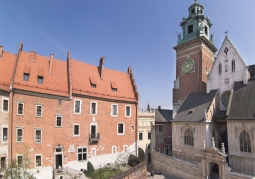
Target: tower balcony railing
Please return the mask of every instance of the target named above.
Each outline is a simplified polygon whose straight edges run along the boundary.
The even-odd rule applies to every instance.
[[[91,142],[96,141],[96,142],[100,140],[100,134],[98,133],[93,133],[88,135],[91,137],[89,137],[90,141]]]

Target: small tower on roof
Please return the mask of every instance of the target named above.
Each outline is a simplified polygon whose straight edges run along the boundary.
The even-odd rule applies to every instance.
[[[147,106],[147,111],[150,112],[151,110],[149,102]]]
[[[195,0],[195,2],[189,7],[188,12],[189,10],[189,15],[187,18],[183,17],[180,26],[182,26],[183,31],[182,38],[180,33],[178,36],[178,40],[177,45],[181,44],[193,39],[203,36],[209,41],[212,43],[213,43],[213,35],[210,35],[210,29],[212,25],[209,18],[204,15],[204,7]]]

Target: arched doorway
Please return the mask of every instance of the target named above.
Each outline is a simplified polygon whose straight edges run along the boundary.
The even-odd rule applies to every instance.
[[[140,159],[145,160],[145,153],[143,149],[139,148],[138,149],[138,156]]]
[[[209,165],[210,167],[210,179],[218,179],[219,177],[219,165],[216,163],[212,162],[211,161]]]

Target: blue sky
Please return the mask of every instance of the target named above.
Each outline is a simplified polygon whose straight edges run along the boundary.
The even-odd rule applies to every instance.
[[[40,55],[48,56],[53,52],[55,58],[59,59],[66,60],[67,51],[70,50],[72,58],[94,65],[98,65],[101,56],[105,56],[105,67],[111,69],[122,71],[127,71],[128,66],[132,66],[138,88],[140,95],[140,109],[145,108],[150,101],[151,107],[161,106],[168,109],[172,109],[172,94],[173,82],[175,78],[175,52],[172,47],[176,46],[177,40],[177,32],[183,32],[179,25],[183,17],[188,17],[188,8],[195,1],[191,0],[60,0],[45,0],[41,1],[27,0],[17,1],[9,0],[7,1],[0,1],[0,43],[6,51],[17,53],[19,42],[23,41],[23,51],[35,50]],[[228,36],[231,40],[243,58],[247,65],[255,64],[255,35],[254,31],[255,27],[255,0],[249,0],[242,1],[238,0],[215,0],[213,1],[199,0],[197,1],[205,7],[205,15],[208,16],[213,24],[211,31],[214,35],[215,46],[219,49],[224,39],[224,31],[229,30]]]

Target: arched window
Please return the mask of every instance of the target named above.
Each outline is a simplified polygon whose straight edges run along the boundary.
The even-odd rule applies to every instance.
[[[194,146],[193,139],[193,134],[191,130],[192,129],[188,129],[185,131],[184,138],[184,144],[187,145]]]
[[[235,60],[233,58],[232,63],[232,72],[235,72]]]
[[[251,153],[251,143],[249,134],[244,130],[243,130],[240,135],[240,151],[243,152],[247,152]]]
[[[222,64],[220,62],[218,66],[219,68],[219,75],[223,74],[222,73]]]

